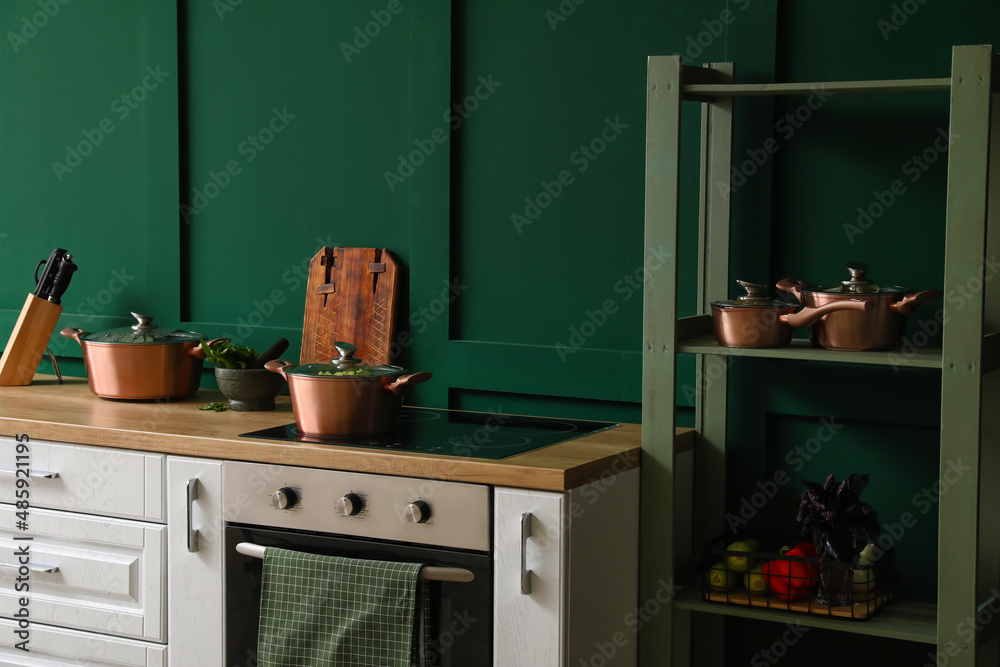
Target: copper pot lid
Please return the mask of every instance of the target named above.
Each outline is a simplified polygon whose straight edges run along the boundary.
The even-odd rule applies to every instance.
[[[845,265],[851,277],[836,284],[804,287],[804,291],[830,293],[839,293],[857,295],[904,295],[909,294],[911,290],[906,287],[895,285],[878,285],[866,276],[869,268],[865,263],[854,262]]]
[[[80,340],[92,343],[137,344],[168,344],[196,342],[203,337],[201,333],[176,329],[168,331],[162,330],[156,325],[152,324],[154,317],[140,314],[133,312],[132,316],[136,318],[138,324],[92,333],[87,333],[80,336]]]
[[[768,294],[768,287],[764,285],[739,280],[735,281],[747,292],[735,299],[712,302],[712,307],[725,308],[734,308],[783,309],[794,308],[793,304],[772,298]]]
[[[341,356],[328,363],[316,362],[285,368],[287,374],[301,376],[331,378],[388,377],[404,375],[407,371],[402,367],[390,365],[368,366],[363,364],[362,360],[353,356],[357,349],[355,345],[344,342],[337,342],[333,344]]]

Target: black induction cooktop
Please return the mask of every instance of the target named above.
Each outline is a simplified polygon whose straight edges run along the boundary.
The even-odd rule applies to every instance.
[[[474,412],[412,407],[403,407],[396,431],[385,436],[344,438],[322,438],[299,433],[294,423],[242,434],[241,437],[298,442],[305,442],[386,450],[393,450],[497,460],[616,427],[618,423],[546,418],[514,415],[492,412]]]

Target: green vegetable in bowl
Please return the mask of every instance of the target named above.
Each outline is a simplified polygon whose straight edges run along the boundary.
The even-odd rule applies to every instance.
[[[256,358],[257,354],[253,348],[244,346],[236,346],[227,340],[220,340],[211,345],[203,339],[199,339],[202,349],[205,353],[208,360],[212,362],[218,367],[229,369],[240,369],[245,368]]]

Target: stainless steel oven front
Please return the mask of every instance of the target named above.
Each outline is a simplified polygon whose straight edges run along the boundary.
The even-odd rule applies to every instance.
[[[257,547],[275,546],[314,553],[364,559],[416,562],[429,566],[425,571],[446,573],[430,575],[430,643],[425,647],[424,664],[428,667],[485,667],[492,664],[493,603],[491,530],[492,494],[490,486],[393,476],[228,461],[224,463],[225,542],[226,552],[226,666],[235,667],[256,665],[262,566]]]

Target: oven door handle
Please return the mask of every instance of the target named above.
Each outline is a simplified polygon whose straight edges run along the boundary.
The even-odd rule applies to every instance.
[[[474,573],[464,568],[431,566],[423,565],[419,575],[420,580],[463,583],[472,582],[475,577]],[[264,558],[266,547],[248,542],[241,542],[236,545],[236,551],[241,554],[260,559]]]

